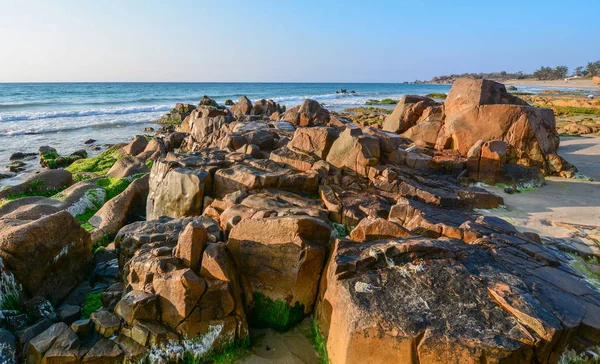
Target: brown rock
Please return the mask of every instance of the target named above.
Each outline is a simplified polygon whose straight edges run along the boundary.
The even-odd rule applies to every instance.
[[[83,278],[92,260],[90,235],[80,225],[71,214],[65,211],[61,211],[56,213],[33,220],[0,219],[0,256],[7,270],[13,273],[15,277],[23,286],[25,292],[31,296],[39,295],[49,298],[51,302],[56,303],[67,295]]]
[[[179,236],[177,245],[174,251],[174,256],[180,259],[184,267],[192,269],[196,273],[201,265],[201,257],[207,243],[207,233],[205,228],[199,222],[190,222]]]
[[[154,320],[158,318],[159,314],[157,306],[157,296],[141,291],[132,290],[123,296],[116,306],[114,311],[116,315],[120,316],[129,326],[137,319]]]
[[[138,135],[133,138],[135,139],[121,149],[126,154],[133,156],[135,156],[143,152],[148,144],[148,141],[145,136]]]
[[[123,361],[124,357],[123,352],[117,344],[110,340],[103,338],[101,338],[90,350],[83,359],[82,363],[106,364],[119,363]]]
[[[415,125],[423,113],[425,109],[439,104],[428,97],[410,95],[406,95],[400,100],[391,115],[387,116],[383,124],[383,130],[384,130],[396,133],[403,133]]]
[[[125,156],[125,157],[118,159],[116,163],[110,169],[107,174],[108,177],[116,178],[120,179],[142,173],[147,173],[151,170],[140,160],[135,157],[131,156]]]
[[[351,231],[350,238],[357,241],[364,242],[401,237],[407,237],[412,235],[410,232],[397,223],[380,218],[372,218],[368,217],[360,221],[360,223]]]
[[[328,127],[313,127],[309,128],[297,128],[292,139],[288,144],[288,148],[322,159],[326,159],[328,152],[337,136],[335,129]]]
[[[316,101],[307,99],[299,106],[297,106],[286,111],[283,115],[283,120],[297,126],[313,126],[326,124],[330,118],[329,111],[324,108]]]
[[[161,310],[161,320],[173,328],[176,328],[193,310],[206,288],[206,284],[204,280],[200,278],[190,269],[180,269],[164,274],[156,274],[153,279],[153,286],[157,296],[159,296],[159,303]]]
[[[246,96],[242,96],[237,102],[235,105],[231,106],[231,110],[235,116],[242,115],[250,115],[252,112],[253,106],[251,102]]]
[[[89,316],[94,324],[95,330],[101,335],[108,338],[112,336],[119,331],[121,326],[121,322],[119,318],[113,314],[107,311],[103,310],[99,310],[94,312]]]
[[[354,131],[347,129],[340,134],[333,144],[327,157],[327,162],[336,167],[341,168],[345,168],[363,175],[367,175],[369,167],[379,164],[380,158],[380,146],[378,138],[370,135],[363,134],[360,130]]]
[[[254,292],[260,292],[273,300],[281,300],[285,302],[291,307],[298,303],[303,309],[305,313],[311,312],[314,302],[317,287],[331,231],[330,227],[320,220],[310,217],[295,216],[260,219],[251,219],[243,220],[232,229],[227,245],[240,272],[244,272],[241,278],[246,296],[247,305],[252,306]]]

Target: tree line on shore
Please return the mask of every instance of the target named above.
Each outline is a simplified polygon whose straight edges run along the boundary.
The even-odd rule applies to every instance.
[[[531,74],[528,74],[521,71],[514,73],[510,73],[505,71],[499,72],[477,73],[466,73],[437,76],[426,82],[420,81],[415,81],[415,83],[452,83],[458,78],[465,77],[477,79],[488,79],[498,81],[504,81],[514,79],[525,79],[534,78],[540,80],[554,80],[563,79],[569,77],[569,67],[562,65],[553,67],[542,66]],[[593,62],[588,62],[586,66],[577,66],[570,75],[572,77],[591,77],[600,75],[600,60]]]

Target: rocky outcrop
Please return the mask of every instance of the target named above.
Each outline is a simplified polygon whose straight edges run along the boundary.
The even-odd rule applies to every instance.
[[[205,190],[211,190],[211,174],[203,170],[191,170],[178,167],[176,163],[167,161],[158,161],[154,164],[150,174],[149,189],[146,211],[146,215],[149,220],[155,219],[161,216],[165,216],[177,218],[179,217],[200,215],[202,210],[202,204]]]
[[[90,235],[82,228],[72,215],[65,211],[61,211],[35,220],[25,220],[0,218],[0,257],[3,261],[6,268],[23,286],[29,296],[46,296],[54,303],[62,300],[83,278],[92,260]]]
[[[56,190],[57,192],[69,186],[73,183],[73,178],[70,172],[60,169],[56,170],[45,171],[35,175],[27,179],[23,182],[17,185],[6,188],[0,191],[0,199],[4,199],[10,195],[18,195],[24,193],[28,193],[51,190]]]
[[[443,105],[425,97],[407,96],[400,101],[391,115],[387,117],[383,125],[384,130],[400,133],[420,145],[436,148],[441,151],[450,149],[456,151],[462,156],[469,157],[469,151],[481,140],[485,142],[498,140],[507,143],[511,152],[502,163],[510,165],[519,165],[538,168],[545,174],[558,174],[571,177],[576,170],[557,154],[559,139],[556,130],[556,122],[552,110],[533,107],[526,102],[507,92],[503,84],[487,80],[457,79]]]
[[[329,111],[321,106],[316,100],[307,99],[299,106],[294,107],[286,111],[282,116],[282,120],[289,122],[296,126],[310,126],[325,125],[330,119]]]
[[[366,357],[376,362],[441,363],[495,361],[511,360],[517,362],[555,362],[566,344],[577,346],[598,334],[600,325],[593,315],[600,307],[589,295],[596,290],[578,278],[577,274],[561,262],[562,258],[547,252],[543,255],[531,255],[532,242],[523,235],[505,231],[505,235],[480,238],[468,245],[457,239],[412,238],[384,240],[361,244],[343,240],[335,241],[331,257],[322,279],[316,319],[327,338],[327,349],[332,363],[359,363]],[[580,308],[574,316],[564,314],[574,310],[573,304]],[[497,226],[493,226],[494,231],[502,230]]]
[[[251,102],[246,96],[242,96],[231,108],[232,113],[233,112],[234,116],[243,115],[248,115],[252,114],[252,112],[253,106]]]
[[[311,312],[315,301],[321,271],[324,263],[331,231],[330,227],[322,221],[311,217],[289,217],[242,220],[231,230],[227,246],[240,272],[245,272],[241,277],[242,286],[245,293],[246,307],[250,308],[251,319],[260,324],[277,318],[263,317],[264,313],[277,301],[283,302],[291,312],[279,322],[271,322],[285,328],[301,319],[304,314]]]

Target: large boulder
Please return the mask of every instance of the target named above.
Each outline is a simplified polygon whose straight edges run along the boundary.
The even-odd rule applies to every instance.
[[[419,119],[427,109],[438,105],[438,103],[427,97],[410,95],[406,95],[400,100],[392,113],[385,118],[383,125],[383,130],[399,133],[403,133],[416,124]]]
[[[291,108],[284,113],[282,119],[289,122],[294,125],[299,126],[313,126],[326,124],[330,118],[329,111],[321,106],[316,100],[306,99],[301,105]]]
[[[252,114],[252,112],[253,106],[251,102],[246,96],[242,96],[232,107],[231,105],[231,110],[235,116],[244,115],[248,115]]]
[[[116,163],[110,169],[107,174],[108,177],[117,178],[119,179],[132,176],[138,174],[147,173],[151,171],[142,161],[135,157],[131,156],[125,156],[125,157],[118,159]]]
[[[241,280],[246,299],[246,307],[250,308],[251,323],[273,325],[279,328],[284,328],[294,323],[304,315],[312,311],[323,265],[325,260],[331,229],[327,224],[316,218],[304,216],[283,217],[243,220],[231,230],[227,246],[241,274]],[[281,322],[272,322],[279,317],[269,317],[269,310],[280,305],[286,306],[289,313],[280,318]]]
[[[90,234],[82,228],[77,220],[65,210],[34,220],[0,219],[0,256],[6,267],[22,285],[28,295],[33,296],[43,296],[49,298],[51,302],[56,303],[66,296],[83,279],[92,259]]]
[[[446,112],[448,115],[457,114],[465,110],[482,105],[493,105],[500,104],[528,106],[528,103],[522,100],[508,92],[503,84],[494,81],[482,79],[458,78],[454,83],[445,101]]]
[[[150,174],[149,189],[146,211],[146,216],[148,220],[156,219],[161,216],[166,216],[176,218],[187,216],[191,216],[200,215],[202,211],[202,204],[204,196],[206,190],[210,191],[211,187],[211,174],[205,170],[199,169],[195,169],[179,168],[177,162],[170,162],[166,160],[159,160],[154,164]]]
[[[0,191],[0,200],[10,195],[17,195],[22,193],[46,191],[47,190],[56,190],[57,192],[69,186],[73,183],[73,178],[71,173],[62,169],[58,169],[54,170],[44,171],[29,178],[17,185],[9,187]]]
[[[295,130],[292,140],[287,144],[288,148],[325,160],[330,149],[337,136],[335,129],[328,127],[312,127],[299,128]]]
[[[352,129],[348,128],[342,132],[332,145],[326,159],[333,166],[350,170],[358,173],[362,175],[367,175],[369,167],[378,165],[380,161],[380,146],[378,137],[367,134],[363,134],[360,129]]]
[[[556,363],[566,345],[578,347],[587,340],[597,340],[600,327],[597,317],[600,312],[596,290],[582,280],[568,267],[558,262],[553,252],[538,245],[534,246],[523,236],[497,234],[496,238],[480,239],[468,244],[456,239],[409,238],[378,241],[360,244],[353,241],[335,240],[330,260],[322,278],[316,313],[317,322],[326,339],[326,347],[332,363],[363,363],[365,358],[377,363],[480,363],[525,362]],[[509,233],[497,224],[493,231]],[[537,255],[526,254],[535,248]]]
[[[254,115],[268,116],[269,117],[276,112],[283,112],[283,109],[276,103],[272,100],[262,99],[254,103],[253,107],[253,111]]]
[[[124,226],[135,221],[143,220],[146,213],[146,202],[149,191],[149,176],[147,175],[133,181],[124,191],[104,204],[88,221],[96,229],[92,234],[92,240],[97,241],[105,234],[109,234],[114,235]]]

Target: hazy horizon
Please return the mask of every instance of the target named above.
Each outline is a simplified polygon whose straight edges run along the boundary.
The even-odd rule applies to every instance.
[[[429,79],[435,76],[468,72],[532,72],[541,66],[567,65],[570,70],[600,58],[592,38],[600,29],[596,18],[600,10],[600,2],[589,0],[574,4],[561,1],[505,1],[499,7],[495,3],[458,1],[412,1],[402,4],[388,0],[367,4],[358,1],[332,2],[303,1],[299,4],[293,3],[228,1],[224,4],[184,1],[166,3],[134,1],[83,2],[68,0],[57,3],[0,0],[0,40],[3,55],[0,59],[0,82],[120,82],[361,83],[392,83]]]

